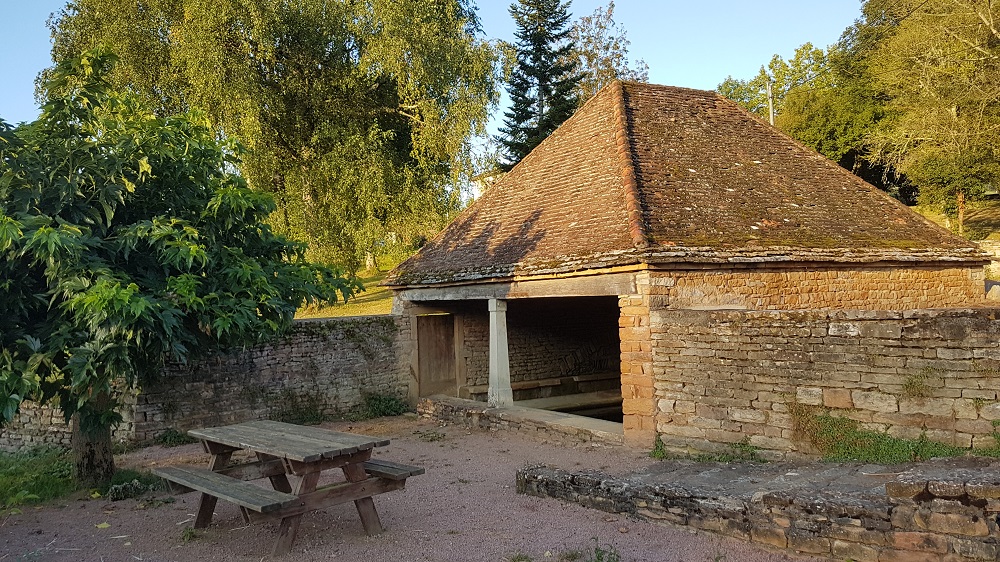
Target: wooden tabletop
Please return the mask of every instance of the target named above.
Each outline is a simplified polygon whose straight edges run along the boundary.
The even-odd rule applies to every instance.
[[[331,458],[389,444],[389,440],[380,438],[334,431],[316,427],[304,426],[268,420],[259,420],[227,426],[190,430],[188,434],[197,439],[302,462],[315,462],[325,458]]]

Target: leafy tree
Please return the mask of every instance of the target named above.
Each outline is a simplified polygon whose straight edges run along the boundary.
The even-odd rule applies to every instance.
[[[570,56],[575,46],[570,40],[568,1],[564,3],[559,0],[519,0],[508,8],[516,24],[516,61],[507,88],[511,101],[511,107],[505,114],[504,126],[498,139],[506,152],[507,162],[503,167],[510,169],[572,115],[578,104],[576,89],[583,76],[576,72],[576,63]]]
[[[568,54],[570,58],[575,59],[583,76],[579,83],[575,92],[581,103],[590,99],[605,85],[615,80],[623,80],[647,82],[649,67],[641,58],[633,63],[628,60],[628,47],[630,43],[626,36],[626,30],[614,21],[614,11],[615,5],[612,0],[606,7],[599,7],[589,16],[583,16],[572,24],[568,38],[575,48]]]
[[[920,188],[920,202],[938,206],[958,217],[958,231],[963,234],[965,200],[979,198],[990,185],[996,186],[1000,177],[997,173],[1000,141],[1000,32],[995,24],[1000,15],[1000,5],[974,0],[868,0],[863,13],[881,24],[882,33],[870,58],[872,74],[879,88],[888,94],[892,118],[881,123],[872,136],[874,154],[882,161],[897,166]]]
[[[805,88],[823,88],[829,85],[829,67],[827,51],[815,47],[810,43],[806,43],[797,48],[792,58],[787,61],[775,53],[767,67],[762,66],[756,76],[749,80],[740,80],[729,76],[717,87],[717,91],[722,95],[738,103],[753,113],[767,119],[769,112],[769,105],[767,95],[767,82],[772,81],[772,93],[775,113],[780,115],[786,95],[794,90]]]
[[[12,129],[0,120],[0,310],[0,422],[12,420],[24,400],[57,404],[72,422],[78,480],[87,485],[107,481],[115,470],[110,445],[110,428],[118,421],[117,402],[121,392],[158,373],[165,359],[183,360],[215,348],[251,345],[280,333],[290,325],[297,307],[310,301],[330,302],[351,295],[357,284],[332,270],[304,261],[305,246],[273,233],[264,221],[275,206],[268,195],[249,190],[241,177],[231,172],[240,164],[238,145],[219,142],[201,114],[155,118],[136,98],[117,94],[106,80],[114,59],[106,51],[90,51],[56,65],[44,86],[49,96],[37,121]]]
[[[73,0],[51,22],[54,61],[105,43],[120,54],[122,62],[108,79],[118,88],[130,87],[161,116],[194,106],[203,108],[214,130],[244,141],[252,156],[244,159],[239,170],[253,189],[274,194],[279,210],[269,221],[280,232],[311,242],[310,257],[357,268],[369,257],[404,251],[410,240],[437,230],[461,204],[457,186],[468,167],[471,137],[484,134],[490,108],[496,103],[497,52],[478,36],[478,22],[470,0],[371,0],[364,2],[253,0],[151,0],[137,5],[111,0]]]

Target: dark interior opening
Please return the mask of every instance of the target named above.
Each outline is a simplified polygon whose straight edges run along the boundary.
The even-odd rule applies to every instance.
[[[551,410],[616,422],[622,422],[622,405],[620,371],[619,307],[617,297],[589,297],[514,299],[508,301],[508,332],[512,387],[516,403],[528,407]]]

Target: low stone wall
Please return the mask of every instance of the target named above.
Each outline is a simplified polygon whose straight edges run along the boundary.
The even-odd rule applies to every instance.
[[[298,321],[285,337],[272,343],[217,355],[185,365],[169,365],[157,380],[147,382],[140,391],[127,397],[127,406],[122,413],[126,421],[116,430],[116,440],[147,443],[169,429],[178,431],[263,418],[309,421],[346,412],[362,403],[365,394],[385,394],[406,397],[406,365],[401,363],[396,318],[389,315]],[[65,445],[69,443],[69,428],[62,422],[62,413],[49,407],[39,408],[30,406],[23,407],[16,423],[0,431],[0,448],[10,449],[46,443]]]
[[[1000,507],[1000,467],[927,476],[919,470],[905,472],[885,487],[889,492],[872,497],[819,492],[763,491],[748,497],[685,486],[684,481],[650,482],[628,477],[610,477],[596,472],[573,472],[539,466],[522,468],[517,475],[517,492],[542,497],[551,497],[614,513],[623,513],[660,523],[690,527],[804,554],[858,562],[950,562],[1000,559],[997,518]]]
[[[445,423],[451,423],[475,430],[496,431],[500,430],[515,431],[548,441],[576,444],[589,442],[618,445],[624,443],[620,424],[601,420],[580,417],[564,413],[513,406],[496,408],[481,402],[444,396],[434,396],[418,400],[417,411],[419,415]]]
[[[750,444],[768,451],[774,457],[816,454],[806,438],[796,429],[795,405],[857,420],[862,428],[910,439],[922,437],[964,448],[994,446],[994,420],[1000,420],[1000,316],[997,309],[930,309],[903,312],[877,311],[703,311],[654,309],[649,313],[653,346],[651,366],[656,429],[666,444],[674,448],[714,451],[748,437]]]

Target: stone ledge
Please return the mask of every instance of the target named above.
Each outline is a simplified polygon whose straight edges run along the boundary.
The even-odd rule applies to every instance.
[[[579,442],[600,442],[609,444],[620,445],[624,443],[624,433],[622,424],[559,412],[514,406],[493,408],[486,403],[440,395],[420,399],[417,406],[418,413],[423,416],[442,421],[460,424],[472,429],[501,430],[512,430],[533,433],[543,432],[548,436],[560,439]]]
[[[555,498],[614,513],[625,513],[658,523],[687,526],[799,553],[841,560],[871,561],[908,560],[963,561],[1000,559],[1000,540],[995,503],[968,498],[967,483],[992,483],[1000,478],[1000,464],[977,460],[965,461],[967,468],[945,460],[899,467],[849,464],[741,464],[702,463],[681,460],[670,461],[629,476],[613,477],[594,471],[572,472],[539,465],[525,467],[517,472],[517,491],[522,494]],[[926,492],[934,481],[941,493],[954,494],[961,485],[964,496],[948,500]],[[906,499],[880,492],[882,485],[889,485]]]

